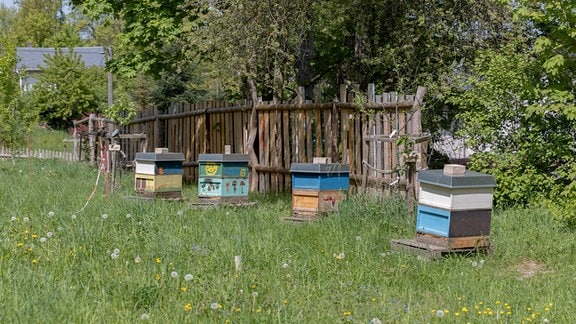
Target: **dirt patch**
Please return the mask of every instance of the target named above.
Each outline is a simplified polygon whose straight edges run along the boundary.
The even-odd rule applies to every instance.
[[[526,260],[517,265],[516,268],[519,274],[521,279],[525,279],[533,277],[539,274],[543,274],[551,272],[548,268],[546,264],[533,260]]]

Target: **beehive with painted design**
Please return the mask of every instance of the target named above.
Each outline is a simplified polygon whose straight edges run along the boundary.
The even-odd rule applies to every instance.
[[[248,164],[249,158],[247,154],[200,154],[198,160],[199,173],[198,194],[200,202],[232,202],[237,203],[248,202],[249,186],[249,168]]]

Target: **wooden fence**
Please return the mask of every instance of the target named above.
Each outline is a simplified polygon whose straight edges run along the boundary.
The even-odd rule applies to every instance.
[[[290,165],[295,162],[311,163],[314,157],[329,157],[332,162],[349,164],[352,189],[379,188],[387,190],[402,186],[408,191],[413,180],[414,170],[426,168],[427,136],[422,133],[420,106],[426,90],[421,86],[415,95],[401,96],[394,92],[377,94],[371,84],[364,99],[356,98],[344,85],[340,89],[339,99],[326,103],[306,101],[299,95],[297,101],[285,103],[260,102],[255,107],[258,123],[254,152],[257,158],[257,164],[251,163],[250,167],[257,172],[258,176],[251,185],[260,192],[276,192],[291,189]],[[123,134],[146,134],[148,152],[157,147],[166,147],[172,152],[184,153],[185,181],[197,182],[197,155],[204,153],[224,153],[224,145],[230,145],[233,153],[249,153],[247,145],[252,107],[251,103],[233,104],[220,101],[208,101],[196,104],[175,104],[167,111],[162,112],[154,109],[139,112],[135,119],[122,129]],[[122,148],[130,160],[141,149],[134,145]]]

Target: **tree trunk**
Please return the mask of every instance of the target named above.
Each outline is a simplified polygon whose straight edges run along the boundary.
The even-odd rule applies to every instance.
[[[256,83],[252,76],[248,76],[247,81],[250,92],[252,104],[249,127],[249,133],[247,141],[245,150],[249,156],[249,164],[251,168],[249,183],[250,185],[250,192],[254,192],[258,190],[258,172],[256,171],[256,167],[259,166],[259,161],[254,149],[254,146],[258,131],[258,121],[256,107],[258,103],[258,95]]]

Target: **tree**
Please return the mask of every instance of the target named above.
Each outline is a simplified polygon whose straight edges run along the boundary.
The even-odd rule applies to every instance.
[[[25,135],[35,123],[37,121],[38,115],[34,106],[30,107],[26,105],[21,95],[18,76],[14,69],[17,63],[16,48],[13,42],[9,41],[7,37],[1,37],[0,40],[0,145],[9,148],[18,148],[23,144]]]
[[[58,49],[54,55],[45,57],[46,66],[38,77],[38,81],[32,88],[32,103],[40,109],[40,116],[52,126],[59,128],[71,127],[73,119],[79,119],[83,113],[102,111],[106,101],[106,77],[104,71],[96,67],[87,68],[79,56],[72,52],[68,54]]]

